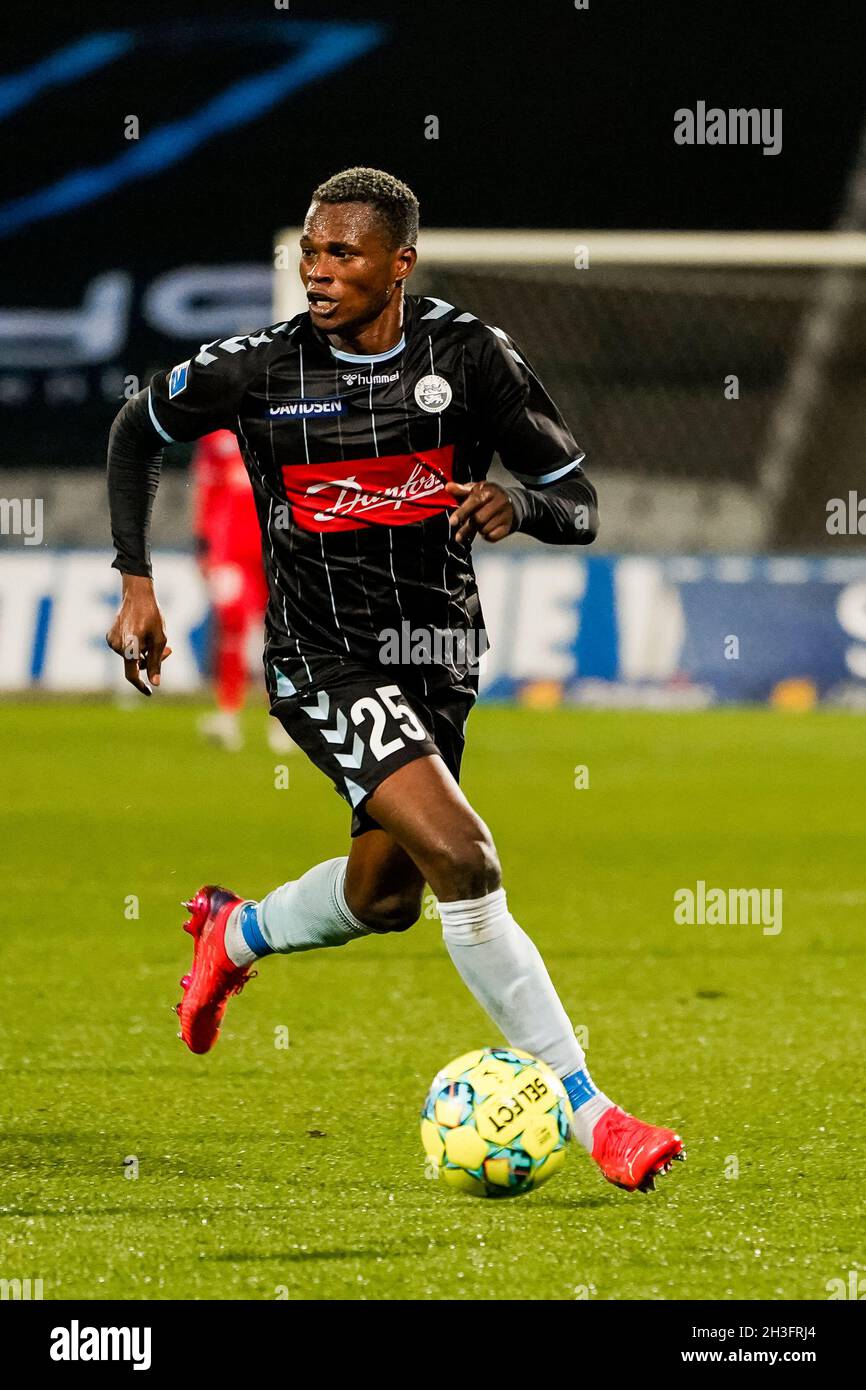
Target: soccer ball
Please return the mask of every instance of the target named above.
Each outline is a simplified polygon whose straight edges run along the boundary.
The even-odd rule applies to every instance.
[[[480,1197],[508,1197],[527,1193],[545,1182],[562,1167],[573,1112],[562,1082],[545,1063],[529,1055],[506,1048],[483,1048],[458,1057],[435,1076],[421,1113],[421,1137],[432,1171],[451,1188]]]

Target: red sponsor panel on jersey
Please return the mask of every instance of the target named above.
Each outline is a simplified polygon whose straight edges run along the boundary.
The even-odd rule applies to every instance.
[[[454,445],[397,455],[332,462],[283,466],[282,474],[294,521],[303,529],[315,533],[345,531],[371,525],[403,525],[422,521],[434,513],[457,505],[456,500],[446,491],[445,484],[453,479]]]

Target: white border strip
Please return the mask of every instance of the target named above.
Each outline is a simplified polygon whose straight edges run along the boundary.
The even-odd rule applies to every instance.
[[[565,231],[474,231],[442,229],[423,232],[419,240],[419,257],[429,264],[464,261],[479,264],[559,264],[573,267],[580,252],[586,247],[589,266],[626,264],[724,266],[794,265],[813,266],[866,266],[866,233],[651,232]]]
[[[788,266],[819,267],[866,267],[866,233],[848,232],[799,233],[729,232],[595,231],[427,229],[420,234],[418,249],[422,263],[429,266],[465,263],[480,267],[500,265],[557,265],[563,267],[617,265],[724,267]],[[290,265],[274,272],[274,302],[276,317],[285,320],[308,308],[294,254],[301,235],[300,228],[286,228],[277,233],[274,244],[288,247]]]
[[[176,442],[162,427],[157,420],[152,403],[150,386],[148,386],[148,392],[147,397],[148,409],[151,421],[154,427],[165,442],[171,444]]]

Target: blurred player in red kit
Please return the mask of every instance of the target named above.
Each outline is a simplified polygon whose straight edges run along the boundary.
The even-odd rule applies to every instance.
[[[239,715],[244,702],[249,675],[249,654],[254,632],[261,632],[268,594],[262,559],[260,528],[247,472],[234,435],[227,430],[218,430],[198,440],[192,456],[193,489],[193,528],[197,555],[213,607],[213,676],[217,710],[200,720],[200,733],[230,751],[238,751],[244,744]],[[281,728],[269,719],[268,735],[278,735],[282,752],[289,742]]]

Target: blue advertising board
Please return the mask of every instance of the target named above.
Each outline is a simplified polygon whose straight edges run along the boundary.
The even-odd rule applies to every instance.
[[[645,704],[674,707],[780,699],[793,688],[806,703],[814,699],[857,706],[866,704],[866,557],[648,556],[496,550],[480,552],[476,568],[492,649],[480,659],[482,697],[509,700],[531,695],[582,703]],[[122,688],[122,668],[103,640],[118,600],[119,578],[111,568],[109,552],[21,548],[0,553],[0,690],[101,691]],[[192,556],[163,551],[154,556],[156,582],[174,653],[164,686],[165,694],[200,690],[206,679],[208,598]]]

